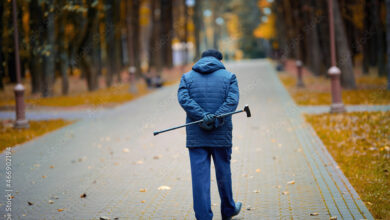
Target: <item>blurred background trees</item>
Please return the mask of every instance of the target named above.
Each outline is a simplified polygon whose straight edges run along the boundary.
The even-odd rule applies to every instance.
[[[100,0],[17,0],[20,29],[22,76],[25,82],[31,84],[31,93],[45,97],[54,95],[54,81],[61,80],[61,94],[68,95],[71,82],[69,78],[77,76],[84,80],[89,92],[104,87],[109,87],[122,81],[121,73],[133,70],[137,78],[160,76],[163,69],[186,64],[200,57],[200,52],[207,48],[216,48],[222,51],[226,60],[233,59],[275,57],[283,59],[292,58],[301,60],[316,76],[325,75],[330,65],[328,12],[328,2],[312,0],[307,1],[275,0],[171,0],[126,0],[122,1]],[[338,64],[342,71],[342,85],[346,88],[356,88],[354,75],[358,66],[365,75],[372,71],[381,76],[389,75],[389,35],[385,35],[390,21],[386,22],[386,8],[390,3],[386,0],[334,0],[337,58]],[[0,90],[6,84],[16,82],[13,40],[13,29],[11,19],[11,1],[0,1]]]
[[[356,71],[356,67],[359,67],[364,74],[375,71],[378,76],[385,76],[390,74],[390,70],[386,72],[386,31],[386,14],[387,16],[385,0],[334,0],[334,11],[337,58],[337,63],[342,72],[341,79],[344,88],[355,88],[356,84],[354,76]],[[273,49],[278,50],[280,56],[286,58],[288,57],[302,60],[307,67],[316,75],[325,75],[330,66],[329,37],[328,1],[304,1],[274,0],[271,7],[273,13],[276,17],[275,26],[276,35],[268,39],[275,43]]]

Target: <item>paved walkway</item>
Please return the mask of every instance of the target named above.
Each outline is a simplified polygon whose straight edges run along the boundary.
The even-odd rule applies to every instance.
[[[14,197],[12,201],[12,214],[15,219],[97,219],[102,216],[123,219],[193,219],[190,169],[188,155],[185,145],[185,129],[179,130],[153,137],[152,131],[184,123],[185,115],[176,101],[177,86],[163,88],[159,91],[94,117],[87,118],[16,148],[12,158],[12,188]],[[294,103],[278,79],[271,65],[263,60],[230,63],[227,67],[237,74],[241,95],[240,106],[249,103],[254,117],[248,119],[242,114],[234,116],[234,142],[232,162],[233,188],[235,199],[244,202],[242,213],[235,219],[327,219],[331,216],[337,216],[337,219],[372,219],[372,217],[310,126],[303,121],[299,108]],[[1,171],[0,178],[1,205],[0,210],[1,217],[6,213],[5,209],[6,203],[4,193],[6,189],[5,178],[5,153],[0,156]],[[218,194],[215,178],[212,178],[212,202],[215,219],[220,219]],[[79,197],[85,193],[86,198]]]

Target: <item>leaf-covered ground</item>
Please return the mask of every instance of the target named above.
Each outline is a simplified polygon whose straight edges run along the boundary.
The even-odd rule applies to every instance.
[[[49,132],[70,124],[73,121],[67,121],[60,119],[56,120],[38,121],[29,121],[30,127],[25,129],[13,129],[13,121],[9,120],[2,120],[2,123],[0,125],[0,152],[2,152],[5,148],[14,146],[25,142]]]
[[[324,76],[316,77],[311,74],[307,69],[304,69],[303,74],[303,80],[305,84],[305,88],[297,88],[296,85],[297,80],[296,73],[296,69],[290,61],[286,67],[286,71],[279,73],[279,78],[287,89],[290,94],[298,105],[331,105],[330,80]],[[355,105],[383,105],[390,104],[390,91],[386,90],[387,77],[378,77],[375,73],[371,73],[368,75],[356,74],[357,89],[351,90],[342,90],[342,97],[344,104]]]
[[[326,146],[329,151],[351,183],[357,191],[376,219],[390,219],[390,111],[386,112],[363,112],[336,114],[306,115],[306,119],[313,127]]]

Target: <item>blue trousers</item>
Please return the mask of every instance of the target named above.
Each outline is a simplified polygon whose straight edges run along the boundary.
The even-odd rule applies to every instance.
[[[210,164],[211,156],[213,157],[219,193],[221,201],[221,212],[222,216],[231,216],[234,214],[235,204],[232,193],[232,187],[230,163],[232,150],[232,147],[195,147],[191,148],[188,148],[190,158],[192,179],[193,199],[193,206],[197,220],[208,220],[213,218],[213,215],[211,207],[210,190]]]

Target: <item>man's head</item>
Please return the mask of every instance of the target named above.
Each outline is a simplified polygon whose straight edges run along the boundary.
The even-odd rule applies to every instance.
[[[202,58],[204,57],[211,56],[217,58],[218,60],[222,60],[223,58],[223,56],[221,52],[215,49],[209,49],[205,51],[204,51],[201,56]]]

